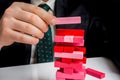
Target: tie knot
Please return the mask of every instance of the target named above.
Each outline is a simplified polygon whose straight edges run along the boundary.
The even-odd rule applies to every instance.
[[[46,4],[42,4],[38,5],[38,6],[46,10],[47,11],[51,8]]]

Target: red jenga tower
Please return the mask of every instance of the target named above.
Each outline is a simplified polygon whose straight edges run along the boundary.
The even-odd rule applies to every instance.
[[[54,53],[55,61],[54,66],[60,69],[58,71],[57,69],[56,76],[56,80],[85,80],[86,74],[88,74],[97,78],[101,79],[105,77],[105,73],[89,68],[86,68],[85,70],[85,65],[83,64],[86,64],[86,58],[85,53],[86,55],[86,49],[84,45],[84,35],[85,31],[82,29],[57,29],[56,31],[56,35],[54,39],[55,44],[54,49]],[[80,24],[81,22],[81,17],[77,16],[75,17],[65,17],[57,18],[57,22],[56,23],[57,25],[66,24]]]
[[[85,65],[83,64],[86,64],[86,58],[85,53],[86,55],[86,49],[84,45],[84,30],[80,29],[57,29],[56,31],[56,35],[54,39],[55,44],[54,49],[54,55],[55,59],[54,66],[60,69],[58,71],[57,69],[56,76],[56,80],[85,80],[86,74]]]

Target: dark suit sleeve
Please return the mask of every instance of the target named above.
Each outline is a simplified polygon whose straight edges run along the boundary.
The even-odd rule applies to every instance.
[[[1,51],[0,52],[0,67],[2,67],[15,66],[29,64],[30,63],[31,49],[31,45],[19,43],[13,43],[12,45],[8,46],[6,46],[2,47]]]

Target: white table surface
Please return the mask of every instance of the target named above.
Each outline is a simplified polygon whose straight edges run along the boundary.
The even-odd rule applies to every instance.
[[[11,67],[0,68],[0,80],[56,80],[55,77],[56,72],[57,68],[54,67],[54,62],[49,62],[51,63],[34,64],[28,65],[17,66]],[[99,57],[95,58],[89,58],[87,59],[86,68],[88,67],[91,68],[104,72],[106,75],[104,79],[100,79],[102,80],[120,80],[120,75],[115,67],[111,61],[105,58]],[[101,80],[97,78],[96,78],[89,75],[86,75],[86,79],[84,80]]]

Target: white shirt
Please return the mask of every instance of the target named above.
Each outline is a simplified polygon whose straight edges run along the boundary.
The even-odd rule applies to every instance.
[[[54,8],[55,0],[49,0],[46,2],[45,2],[41,0],[31,0],[31,3],[35,5],[40,5],[38,4],[46,3],[46,4],[50,6],[48,7],[50,7],[52,11],[48,11],[52,14],[53,14]],[[32,45],[31,53],[31,57],[30,62],[31,64],[34,63],[35,58],[34,54],[35,56],[36,45]],[[53,38],[55,34],[55,27],[52,27],[51,25],[52,37],[54,41],[54,38]]]

